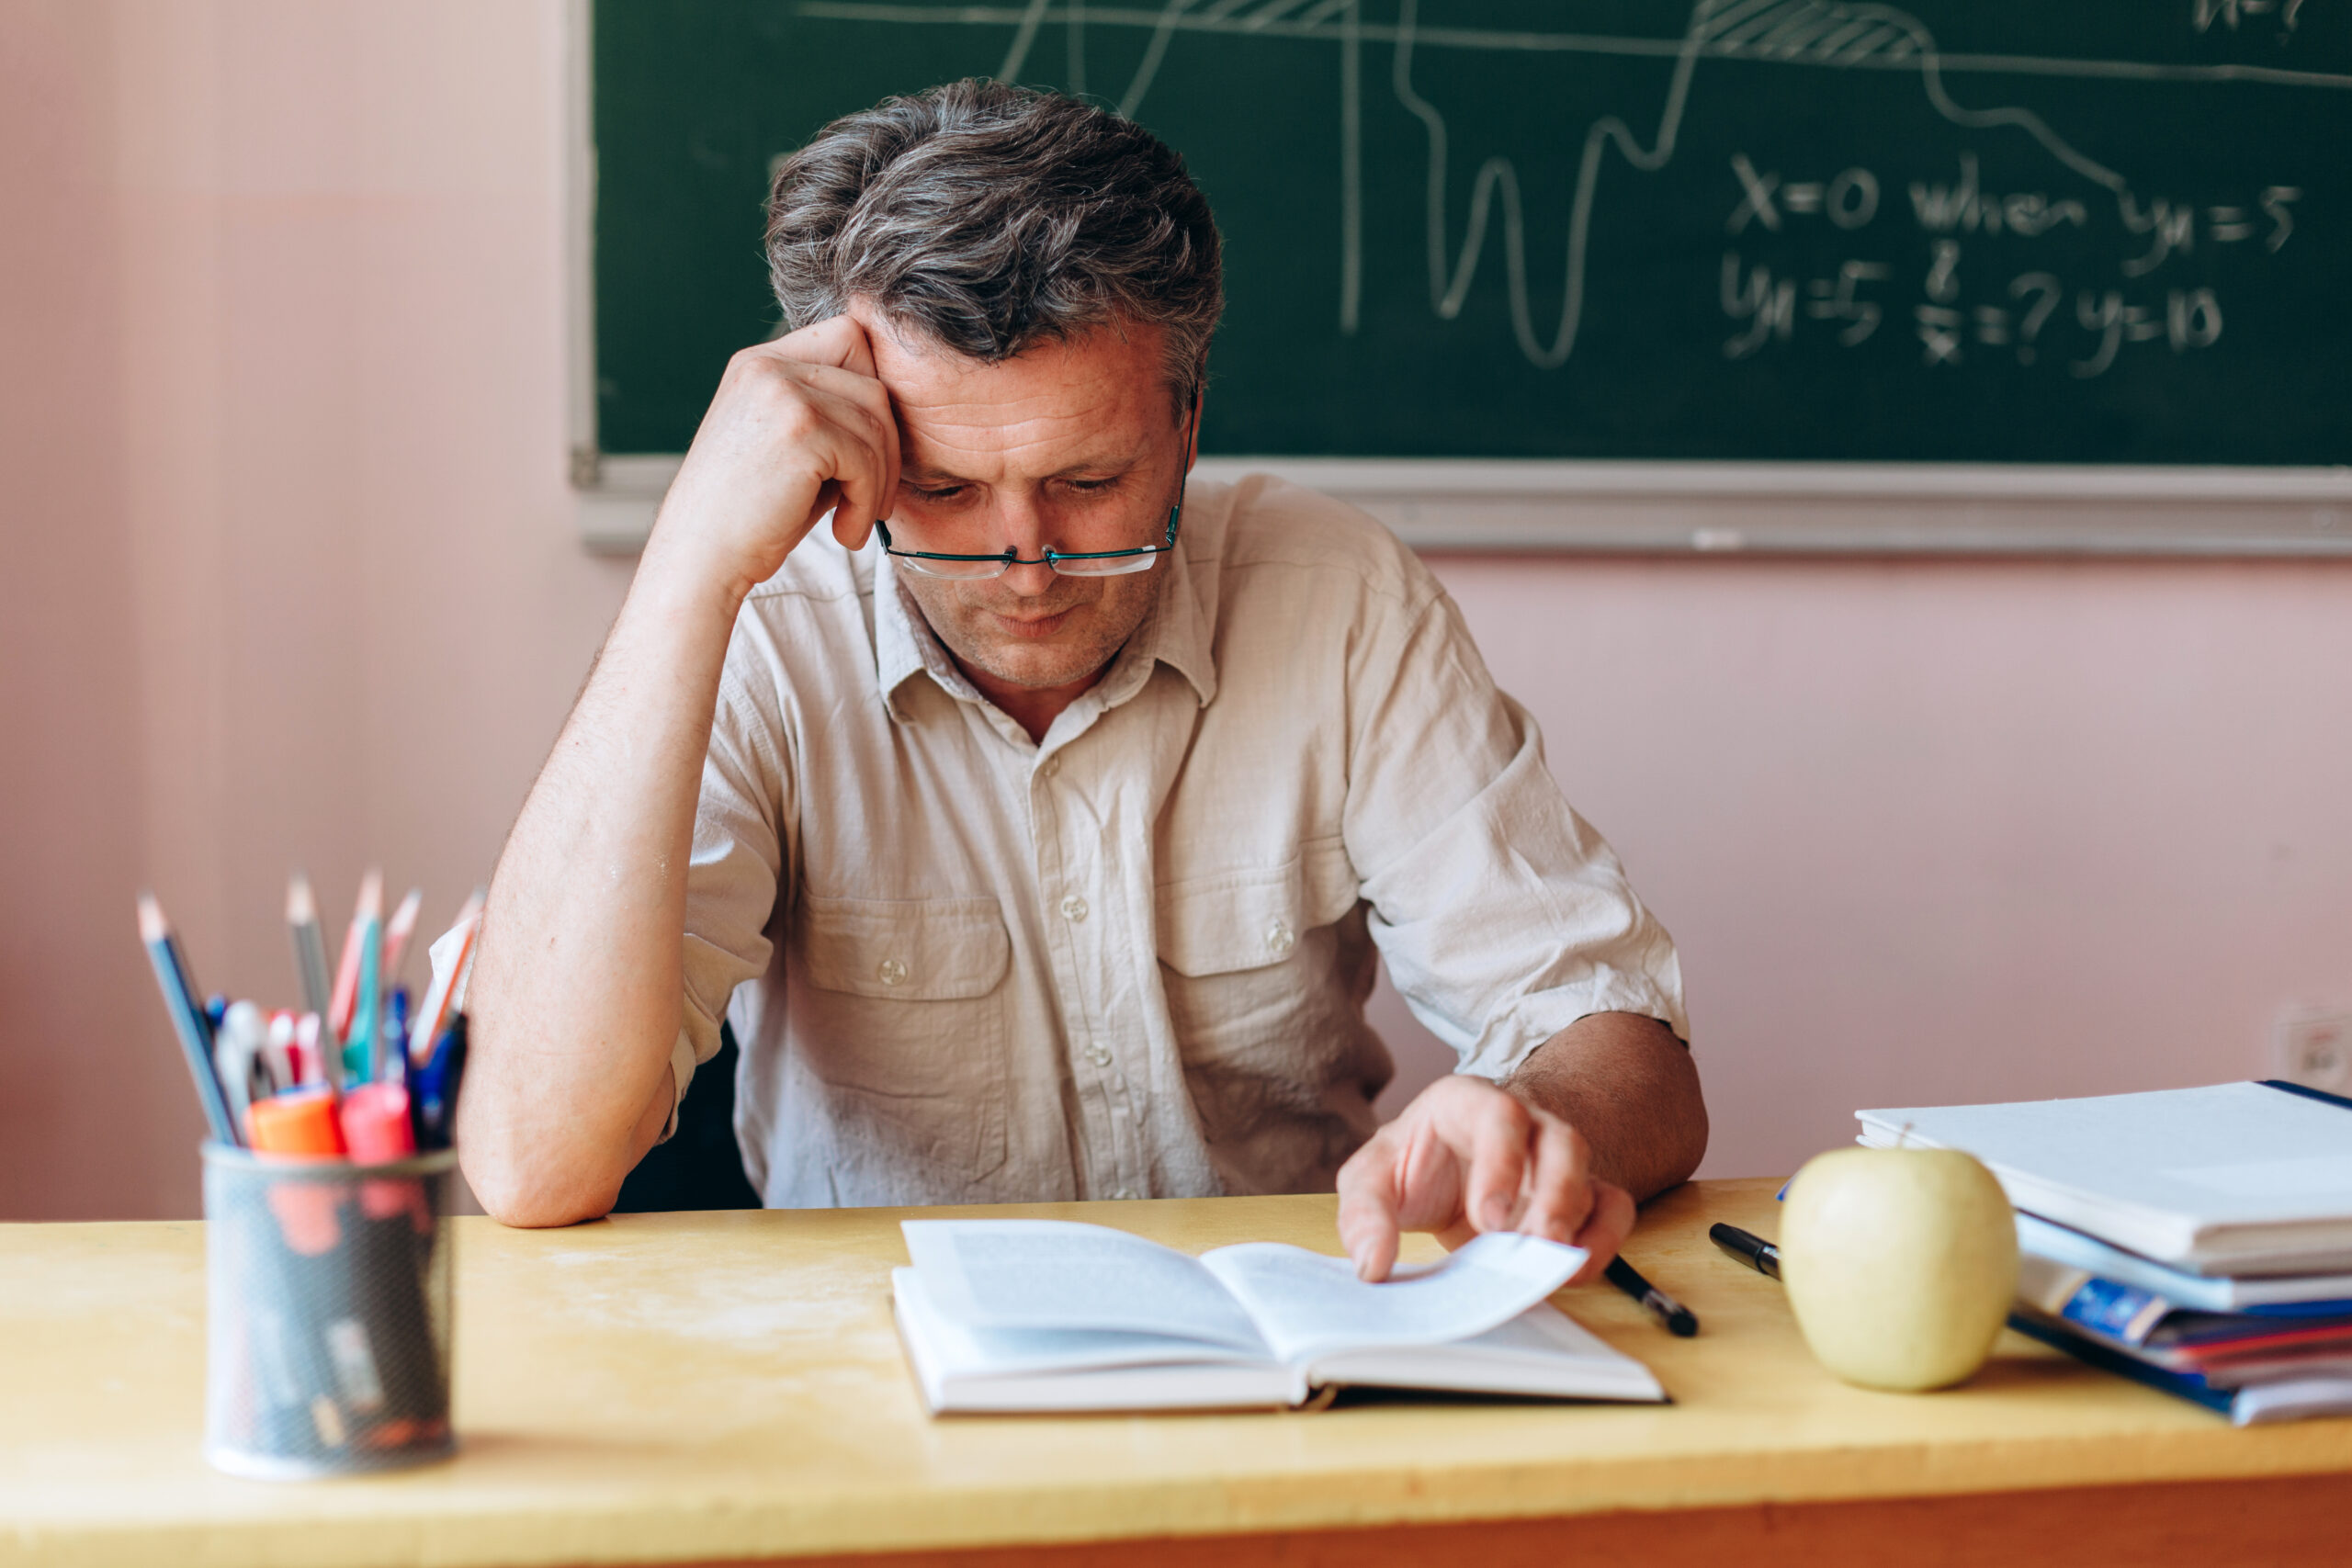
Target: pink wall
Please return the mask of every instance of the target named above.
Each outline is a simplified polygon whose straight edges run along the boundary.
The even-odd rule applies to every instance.
[[[2352,998],[2352,564],[1455,560],[1439,562],[1501,681],[1534,709],[1568,795],[1606,832],[1679,942],[1714,1131],[1705,1175],[1774,1173],[1851,1134],[1854,1108],[2168,1087],[2265,1073],[2270,1023],[2287,1003]]]
[[[291,989],[279,910],[285,867],[300,859],[340,905],[369,860],[426,887],[435,921],[485,872],[628,576],[578,550],[564,473],[559,4],[0,0],[0,1217],[192,1213],[198,1122],[131,937],[130,893],[151,882],[180,920],[208,983],[278,998]],[[1855,1106],[2190,1082],[2257,1071],[2270,1015],[2290,998],[2352,999],[2352,570],[2307,566],[1602,561],[1441,560],[1498,674],[1544,720],[1555,767],[1680,940],[1716,1130],[1709,1173],[1776,1171],[1849,1134]]]

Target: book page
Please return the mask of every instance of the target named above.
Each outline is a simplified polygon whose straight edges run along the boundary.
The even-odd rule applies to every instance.
[[[1262,1350],[1204,1343],[1193,1338],[1115,1330],[976,1327],[949,1317],[934,1306],[916,1269],[892,1269],[893,1295],[904,1329],[948,1377],[962,1378],[1157,1365],[1274,1365]]]
[[[1511,1233],[1492,1233],[1476,1238],[1437,1266],[1399,1271],[1384,1284],[1361,1282],[1349,1261],[1280,1244],[1260,1243],[1216,1248],[1200,1261],[1246,1306],[1277,1355],[1292,1362],[1355,1348],[1438,1344],[1470,1337],[1512,1319],[1561,1287],[1585,1263],[1584,1250]]]
[[[1307,1369],[1309,1382],[1447,1390],[1513,1395],[1643,1401],[1663,1401],[1666,1393],[1645,1365],[1601,1341],[1545,1302],[1482,1334],[1441,1345],[1346,1350],[1316,1359]]]
[[[969,1327],[988,1329],[1073,1330],[1160,1335],[1238,1348],[1262,1356],[1268,1349],[1240,1304],[1203,1264],[1190,1256],[1114,1229],[1062,1221],[906,1221],[901,1229],[930,1302],[941,1314]]]

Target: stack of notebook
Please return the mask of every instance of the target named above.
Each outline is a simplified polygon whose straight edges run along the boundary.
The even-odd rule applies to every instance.
[[[2240,1425],[2352,1411],[2352,1101],[2279,1081],[2051,1101],[1860,1111],[1863,1145],[1951,1147],[1973,1153],[1997,1177],[2017,1209],[2022,1259],[2016,1327],[2091,1361],[2227,1413]]]

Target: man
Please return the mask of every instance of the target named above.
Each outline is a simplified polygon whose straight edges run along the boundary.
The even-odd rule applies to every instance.
[[[1365,1278],[1385,1278],[1400,1231],[1528,1230],[1612,1255],[1643,1197],[1689,1176],[1706,1139],[1671,944],[1550,780],[1529,717],[1493,687],[1452,604],[1410,553],[1357,513],[1274,482],[1188,486],[1221,287],[1216,231],[1178,157],[1134,124],[1068,98],[967,82],[836,121],[777,173],[767,243],[788,333],[734,357],[662,509],[625,606],[513,833],[493,884],[473,1000],[477,1033],[460,1144],[476,1193],[508,1224],[559,1224],[605,1213],[732,1019],[742,1050],[736,1125],[750,1178],[773,1206],[1082,1199],[1340,1189],[1341,1238]],[[1362,1011],[1380,960],[1463,1066],[1376,1133],[1371,1104],[1393,1068]]]

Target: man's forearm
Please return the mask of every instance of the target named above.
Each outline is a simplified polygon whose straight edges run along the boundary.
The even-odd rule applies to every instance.
[[[733,584],[650,551],[595,666],[519,817],[493,876],[469,1007],[476,1029],[459,1133],[467,1175],[487,1210],[511,1224],[564,1224],[603,1213],[667,1117],[670,1053],[681,1023],[684,907],[694,818],[721,668],[739,596]]]
[[[1594,1173],[1645,1200],[1690,1177],[1704,1154],[1709,1125],[1696,1070],[1687,1048],[1658,1020],[1615,1011],[1583,1018],[1532,1053],[1504,1087],[1513,1095],[1567,1122],[1583,1136],[1591,1151]]]

